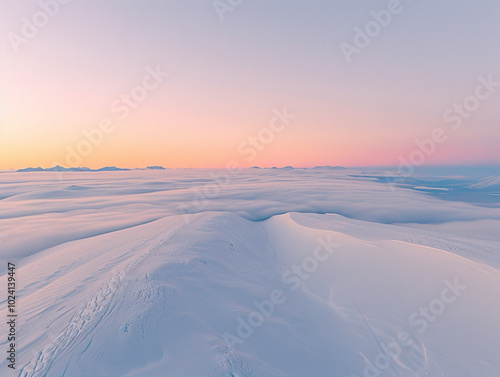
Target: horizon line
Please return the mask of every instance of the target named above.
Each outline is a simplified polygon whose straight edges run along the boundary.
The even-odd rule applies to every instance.
[[[92,171],[109,168],[111,169],[136,170],[177,170],[186,169],[209,170],[236,170],[253,169],[257,168],[262,169],[310,169],[324,167],[342,169],[392,169],[400,167],[400,165],[325,165],[303,166],[284,165],[282,166],[260,166],[256,165],[247,167],[240,167],[240,166],[232,168],[224,167],[172,167],[160,165],[150,165],[143,167],[125,167],[110,165],[106,165],[95,168],[90,168],[83,166],[71,166],[56,165],[52,166],[30,166],[19,168],[0,168],[0,171],[15,171],[27,169],[42,169],[44,170],[58,168],[56,167],[63,168],[60,170],[75,169],[80,169]],[[500,167],[500,162],[494,163],[471,163],[449,164],[425,164],[417,166],[410,165],[415,169],[424,168],[463,168],[486,167]]]

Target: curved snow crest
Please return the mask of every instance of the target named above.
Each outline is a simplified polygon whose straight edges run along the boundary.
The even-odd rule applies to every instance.
[[[111,231],[168,216],[182,215],[187,220],[191,215],[212,211],[221,211],[235,213],[250,220],[261,221],[276,215],[293,212],[312,213],[332,213],[351,218],[381,223],[430,224],[492,220],[500,221],[500,196],[495,188],[496,177],[483,181],[490,185],[482,191],[474,189],[458,190],[461,195],[446,195],[456,200],[441,200],[441,193],[430,195],[410,189],[397,187],[392,191],[387,183],[372,176],[349,170],[345,172],[320,169],[249,169],[235,173],[228,178],[220,171],[174,170],[158,171],[154,170],[106,173],[72,173],[59,180],[56,175],[31,173],[2,173],[0,201],[0,234],[10,234],[3,242],[0,258],[20,259],[69,241],[100,234],[102,228]],[[477,197],[484,201],[481,205],[459,201],[466,196],[462,191],[485,194]],[[491,238],[498,239],[497,232],[489,231]],[[5,267],[0,264],[0,273],[5,273]],[[455,187],[451,178],[449,183],[449,187]],[[38,231],[43,226],[43,235]]]
[[[372,228],[373,224],[332,215],[292,214],[276,216],[266,221],[252,222],[233,213],[206,213],[196,215],[188,225],[180,216],[172,216],[147,224],[59,246],[18,270],[27,284],[47,280],[48,284],[31,285],[23,305],[25,320],[20,329],[27,341],[19,359],[25,361],[21,376],[141,376],[218,377],[274,377],[314,375],[363,376],[366,368],[379,368],[380,375],[424,376],[442,373],[456,377],[480,376],[493,377],[500,364],[497,358],[500,306],[492,297],[498,297],[500,282],[499,271],[462,254],[471,247],[442,240],[428,236],[420,243],[395,241],[395,234],[418,242],[420,231],[389,225]],[[339,246],[332,254],[311,268],[319,238],[329,238]],[[280,290],[285,301],[275,305],[271,315],[263,315],[258,327],[249,318],[259,312],[275,290]],[[224,333],[238,334],[239,327],[250,327],[251,334],[232,346],[224,340]],[[391,353],[402,332],[406,332],[413,342]],[[54,275],[63,266],[71,266],[64,274]],[[49,341],[42,341],[44,333],[55,334]],[[388,366],[381,370],[380,360],[388,360]],[[49,266],[45,272],[37,272],[37,266]],[[91,250],[93,258],[82,258]],[[485,242],[484,249],[497,244]],[[455,297],[448,283],[458,291]],[[420,308],[427,309],[428,318]]]

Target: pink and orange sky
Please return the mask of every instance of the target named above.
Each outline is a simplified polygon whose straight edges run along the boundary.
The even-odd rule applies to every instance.
[[[211,1],[195,2],[169,1],[128,2],[120,1],[72,1],[65,5],[47,0],[54,7],[44,11],[39,2],[3,2],[0,7],[2,43],[1,84],[0,170],[33,166],[74,165],[95,168],[103,166],[139,167],[151,165],[170,167],[224,167],[229,160],[236,160],[243,166],[398,165],[400,156],[407,157],[416,147],[414,141],[429,138],[436,127],[445,130],[448,139],[425,159],[425,164],[500,164],[500,87],[490,92],[456,129],[442,118],[449,109],[474,95],[482,77],[500,81],[500,49],[498,45],[500,5],[484,0],[464,4],[451,1],[429,2],[400,1],[398,13],[348,62],[340,46],[343,42],[354,45],[356,31],[374,20],[373,13],[388,9],[388,1],[372,1],[361,4],[350,1],[304,1],[242,2],[219,17]],[[295,117],[258,150],[253,158],[241,151],[249,146],[248,137],[265,134],[276,109],[285,109]],[[86,135],[108,118],[114,128],[85,151]],[[26,20],[44,23],[42,12],[54,13],[32,36],[26,37]],[[169,75],[156,83],[148,70],[158,67]],[[123,94],[144,96],[124,109]],[[80,147],[79,159],[67,156]]]

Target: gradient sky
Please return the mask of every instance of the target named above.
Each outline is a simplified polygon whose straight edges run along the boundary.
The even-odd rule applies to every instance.
[[[22,36],[23,18],[31,19],[42,9],[37,1],[3,0],[0,5],[0,19],[2,40],[1,79],[0,169],[40,166],[67,165],[68,151],[86,140],[83,131],[98,127],[102,118],[109,118],[115,127],[76,164],[95,168],[108,165],[131,167],[158,165],[169,167],[223,167],[232,159],[241,166],[398,165],[400,156],[407,158],[415,148],[414,139],[427,139],[438,126],[446,131],[448,139],[425,159],[425,164],[500,164],[500,88],[480,103],[478,109],[456,131],[442,119],[446,110],[474,93],[480,76],[492,75],[500,83],[500,3],[496,1],[400,1],[402,9],[348,64],[340,48],[342,42],[353,44],[356,27],[364,28],[373,17],[369,12],[387,9],[388,1],[300,1],[292,0],[256,1],[244,0],[220,20],[211,0],[185,1],[74,0],[59,7],[58,12],[15,52],[11,42],[12,33]],[[123,119],[110,109],[113,103],[140,83],[150,67],[158,66],[170,75]],[[238,149],[248,137],[257,135],[273,118],[273,109],[284,109],[297,116],[249,161]]]

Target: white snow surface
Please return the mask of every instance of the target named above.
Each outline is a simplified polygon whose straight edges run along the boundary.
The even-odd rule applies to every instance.
[[[186,170],[69,173],[0,173],[0,272],[3,287],[0,291],[0,319],[7,322],[7,262],[16,263],[17,356],[15,372],[8,368],[8,360],[0,360],[0,376],[113,376],[232,377],[393,376],[500,377],[500,207],[445,200],[410,189],[391,186],[355,171],[250,169],[228,174],[224,171]],[[6,331],[2,331],[0,346],[5,356],[7,348]]]

